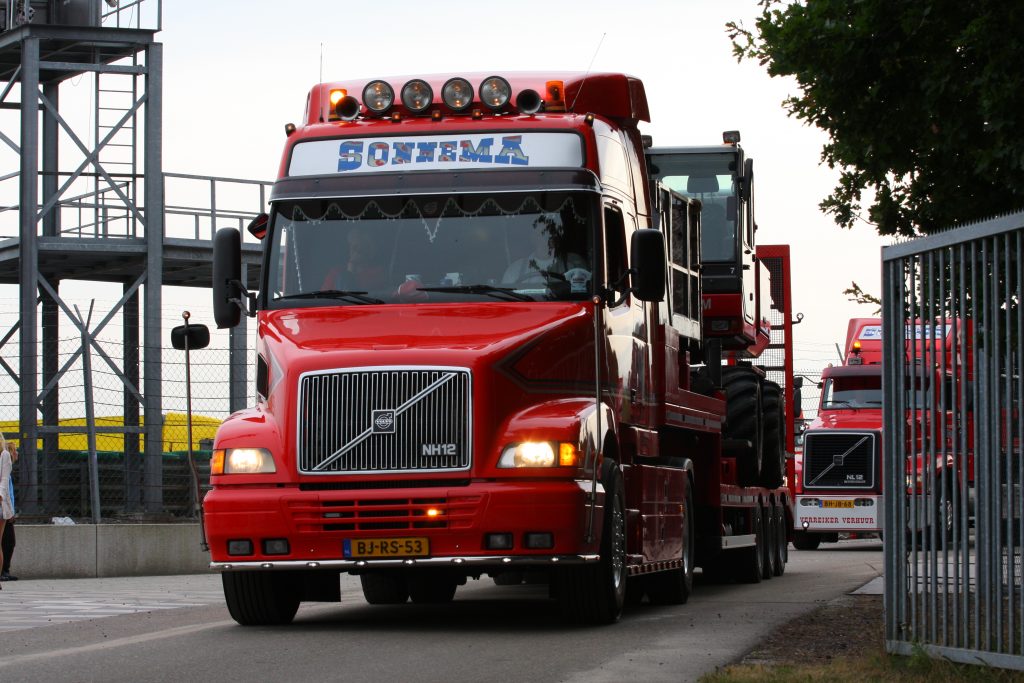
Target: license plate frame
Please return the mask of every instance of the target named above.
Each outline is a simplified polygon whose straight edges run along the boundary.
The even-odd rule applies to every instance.
[[[376,537],[374,538],[352,538],[343,540],[343,554],[346,559],[400,559],[430,557],[430,539],[426,537]]]

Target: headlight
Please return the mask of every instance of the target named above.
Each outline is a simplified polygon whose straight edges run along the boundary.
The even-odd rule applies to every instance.
[[[389,84],[381,80],[370,81],[364,89],[362,94],[364,103],[369,110],[377,114],[381,114],[387,111],[392,105],[394,101],[394,90]]]
[[[493,76],[484,80],[479,87],[479,95],[480,99],[485,105],[494,110],[500,109],[507,103],[511,96],[511,88],[508,82],[504,78],[497,76]]]
[[[499,460],[498,467],[503,468],[526,468],[571,467],[577,465],[577,449],[571,444],[567,443],[537,442],[523,442],[518,444],[510,445],[504,450]]]
[[[454,111],[459,112],[464,111],[473,105],[473,90],[471,85],[465,78],[452,78],[445,83],[442,89],[442,99],[446,105]]]
[[[404,105],[410,112],[419,113],[429,108],[432,103],[433,95],[432,89],[428,83],[421,79],[414,79],[405,84],[402,90],[401,95],[402,101]]]
[[[272,456],[268,449],[257,448],[231,448],[214,450],[211,462],[211,474],[239,474],[272,473],[276,472],[276,467]]]

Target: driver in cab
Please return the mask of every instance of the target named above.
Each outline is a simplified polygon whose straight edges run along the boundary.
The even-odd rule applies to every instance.
[[[567,252],[564,242],[564,230],[558,215],[544,214],[537,217],[531,225],[527,239],[531,249],[529,253],[511,263],[506,270],[502,278],[502,283],[506,285],[532,285],[543,286],[552,280],[570,282],[575,292],[581,283],[584,292],[591,276],[583,258],[577,254]]]

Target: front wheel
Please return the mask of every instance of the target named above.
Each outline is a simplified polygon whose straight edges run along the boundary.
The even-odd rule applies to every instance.
[[[222,573],[222,582],[226,603],[230,614],[235,621],[243,626],[282,625],[290,623],[293,619],[301,601],[301,586],[299,582],[299,573],[292,572],[244,571]]]
[[[812,533],[801,531],[794,532],[793,544],[796,549],[809,551],[817,549],[821,542],[821,538],[819,534]]]
[[[594,565],[563,568],[555,574],[556,592],[563,614],[570,619],[595,624],[606,624],[615,622],[620,618],[625,601],[627,578],[626,555],[626,522],[623,478],[615,464],[606,460],[604,520],[599,562]]]
[[[403,604],[409,599],[409,590],[408,585],[404,577],[395,573],[377,572],[359,575],[363,594],[366,602],[373,605],[392,604]]]

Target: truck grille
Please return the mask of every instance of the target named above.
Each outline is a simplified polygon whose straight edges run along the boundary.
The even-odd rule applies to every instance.
[[[366,368],[349,371],[330,371],[304,374],[299,381],[298,430],[298,470],[306,474],[338,474],[461,471],[468,470],[471,462],[471,385],[469,372],[461,368],[417,368]]]
[[[803,485],[805,489],[872,489],[875,485],[878,439],[877,432],[844,432],[828,430],[806,432],[804,447]]]

